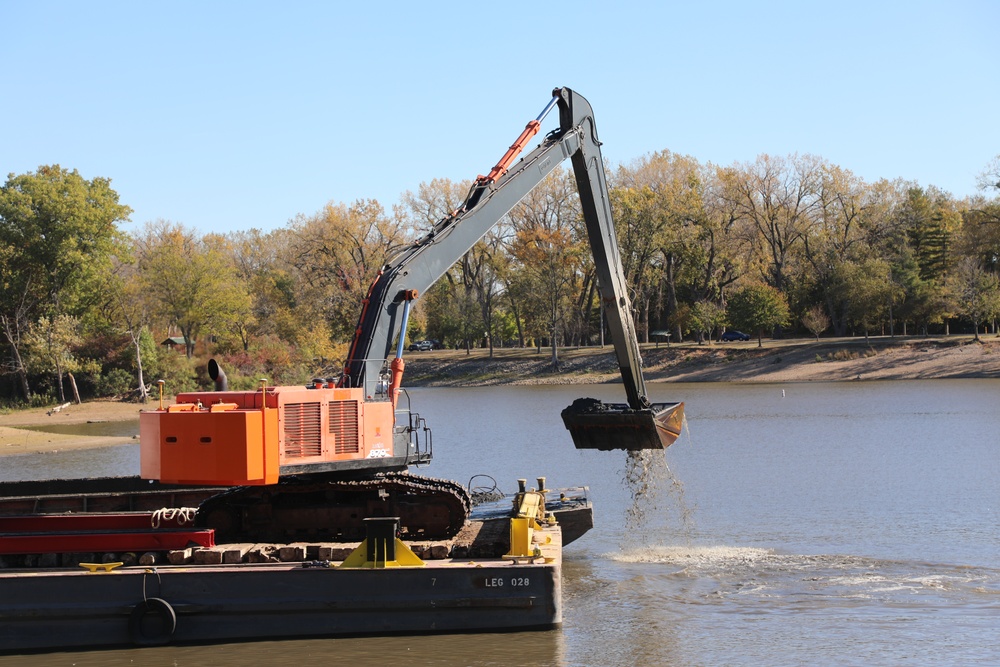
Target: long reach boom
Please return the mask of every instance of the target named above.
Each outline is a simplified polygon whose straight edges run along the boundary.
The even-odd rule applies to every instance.
[[[466,252],[567,157],[571,159],[598,278],[598,284],[627,398],[627,405],[605,404],[593,399],[580,399],[562,413],[577,448],[618,449],[666,448],[679,435],[683,416],[683,403],[652,405],[648,399],[641,368],[641,358],[612,218],[607,185],[593,111],[586,99],[568,88],[557,88],[542,113],[529,124],[489,174],[476,179],[465,202],[433,227],[431,231],[384,267],[366,298],[340,383],[341,387],[364,387],[366,396],[376,393],[385,360],[390,357],[393,340],[402,342],[411,301],[430,287]],[[541,144],[514,165],[515,158],[539,130],[542,121],[553,107],[558,107],[560,127],[543,138]],[[398,391],[404,369],[400,352],[396,352],[390,396]]]
[[[638,450],[667,448],[681,432],[683,403],[650,404],[643,380],[639,350],[614,230],[599,140],[588,101],[566,88],[559,88],[540,116],[531,122],[488,175],[476,179],[464,203],[383,268],[364,302],[343,373],[339,378],[316,379],[307,386],[271,386],[264,379],[257,390],[229,390],[219,364],[209,364],[216,392],[178,392],[173,403],[140,414],[140,477],[172,484],[230,487],[201,503],[195,523],[215,529],[220,540],[272,542],[303,534],[330,540],[356,539],[364,532],[363,518],[374,516],[400,517],[401,530],[413,538],[447,538],[456,535],[469,516],[471,497],[461,484],[409,474],[409,468],[432,460],[430,431],[422,417],[398,402],[404,371],[402,354],[411,304],[437,280],[495,224],[565,159],[571,158],[598,277],[600,292],[627,397],[627,404],[607,404],[595,399],[578,399],[561,414],[577,448]],[[516,158],[538,132],[543,118],[557,107],[561,125],[521,160]],[[383,372],[394,340],[397,346],[391,361],[391,382]]]

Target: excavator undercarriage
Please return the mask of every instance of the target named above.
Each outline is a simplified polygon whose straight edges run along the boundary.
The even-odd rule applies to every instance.
[[[215,529],[217,542],[271,542],[320,541],[341,542],[360,541],[365,535],[363,519],[373,517],[400,517],[400,531],[407,540],[452,538],[462,528],[471,509],[470,495],[459,483],[402,473],[379,473],[367,479],[342,480],[324,479],[320,476],[296,476],[283,479],[276,485],[235,487],[204,501],[198,509],[196,525]]]

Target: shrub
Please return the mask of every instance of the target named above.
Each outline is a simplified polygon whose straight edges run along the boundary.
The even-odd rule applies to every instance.
[[[94,381],[94,394],[99,397],[118,396],[125,394],[136,388],[136,379],[132,374],[121,368],[113,368],[106,372],[95,376]]]
[[[196,361],[188,358],[182,353],[165,349],[159,354],[158,365],[160,372],[157,376],[147,376],[147,382],[154,383],[161,378],[165,383],[165,392],[174,395],[181,392],[194,391],[208,387],[200,387],[196,370]]]

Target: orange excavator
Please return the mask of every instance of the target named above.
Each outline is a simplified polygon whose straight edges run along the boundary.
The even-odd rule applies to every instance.
[[[464,524],[470,512],[469,493],[457,483],[409,474],[408,468],[432,460],[432,435],[424,420],[402,400],[406,328],[412,304],[567,156],[572,162],[608,325],[627,396],[627,404],[607,404],[595,399],[578,399],[561,414],[577,449],[664,449],[680,435],[684,403],[651,404],[646,395],[637,340],[612,219],[604,169],[592,110],[586,99],[567,88],[558,88],[540,115],[531,122],[488,175],[476,178],[464,203],[381,269],[366,298],[341,376],[315,380],[309,386],[269,386],[265,380],[254,391],[229,391],[224,371],[213,360],[208,367],[217,391],[179,393],[174,404],[140,414],[141,478],[173,484],[233,487],[201,503],[196,522],[216,530],[217,540],[285,541],[299,539],[362,539],[364,517],[399,516],[401,531],[411,539],[452,537]],[[515,165],[515,161],[552,109],[558,108],[561,125]]]

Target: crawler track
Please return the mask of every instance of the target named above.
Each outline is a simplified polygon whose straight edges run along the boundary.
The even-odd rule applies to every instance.
[[[459,483],[402,473],[382,473],[371,478],[354,480],[326,479],[319,477],[289,478],[276,485],[235,487],[204,501],[199,508],[196,525],[214,528],[218,542],[291,542],[301,540],[349,541],[363,539],[365,532],[363,520],[368,517],[399,516],[402,533],[408,539],[447,539],[457,534],[469,516],[471,504],[468,492]]]

